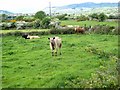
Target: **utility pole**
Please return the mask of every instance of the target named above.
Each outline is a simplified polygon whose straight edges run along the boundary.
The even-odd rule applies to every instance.
[[[51,18],[51,2],[49,2],[49,14]]]

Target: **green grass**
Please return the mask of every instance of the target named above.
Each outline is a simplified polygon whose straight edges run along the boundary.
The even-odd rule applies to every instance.
[[[77,25],[84,26],[86,24],[88,26],[92,25],[90,26],[92,26],[100,24],[100,25],[104,25],[104,24],[112,26],[118,26],[118,23],[114,21],[110,22],[106,22],[108,21],[104,22],[92,21],[80,21],[78,22],[74,20],[63,20],[65,21],[61,21],[61,25]]]
[[[94,73],[99,70],[102,65],[100,63],[104,64],[104,67],[108,68],[109,66],[113,69],[116,64],[115,59],[110,65],[112,59],[117,56],[118,47],[118,37],[114,35],[99,35],[95,34],[87,35],[78,35],[74,34],[72,35],[56,35],[62,38],[63,45],[62,48],[62,55],[55,56],[51,56],[51,51],[49,45],[48,37],[55,36],[53,35],[42,35],[40,39],[26,40],[18,36],[19,37],[11,36],[7,36],[2,38],[2,73],[3,71],[2,79],[3,77],[2,83],[2,87],[5,88],[9,88],[7,87],[14,88],[26,88],[24,87],[31,88],[39,88],[44,87],[42,88],[59,87],[59,88],[66,87],[75,87],[70,84],[73,83],[77,83],[77,80],[88,79],[90,78],[92,73]],[[101,54],[99,54],[99,50],[105,52],[105,54],[109,54],[110,56],[108,57]],[[91,52],[92,50],[97,48],[96,53]],[[81,85],[77,85],[76,87],[79,87],[84,84],[81,83]]]

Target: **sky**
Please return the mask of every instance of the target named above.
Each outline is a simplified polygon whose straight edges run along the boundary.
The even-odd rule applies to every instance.
[[[87,2],[93,2],[97,3],[108,2],[115,3],[120,1],[118,0],[0,0],[0,10],[5,10],[15,13],[36,13],[38,11],[43,10],[47,7],[49,6],[49,2],[51,2],[51,6],[62,6],[71,4],[75,4]]]

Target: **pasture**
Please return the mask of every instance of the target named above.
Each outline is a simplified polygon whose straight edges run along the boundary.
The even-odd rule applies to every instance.
[[[72,88],[79,87],[83,88],[85,87],[90,88],[88,87],[113,87],[117,85],[117,77],[116,64],[118,52],[118,36],[116,35],[101,35],[97,34],[83,35],[71,34],[67,34],[65,35],[56,35],[62,38],[62,55],[55,56],[51,56],[51,50],[50,50],[48,37],[51,37],[55,35],[43,35],[42,35],[40,39],[26,40],[19,36],[4,36],[2,39],[2,87],[5,88],[54,88],[59,87],[57,88],[72,87]],[[100,75],[104,77],[103,79],[97,80],[96,72],[100,72]],[[91,85],[90,81],[93,81],[93,86]],[[98,80],[98,83],[94,83],[97,82]]]
[[[61,20],[61,25],[77,25],[84,26],[86,23],[86,26],[90,26],[90,25],[92,26],[99,25],[97,24],[102,25],[117,26],[118,24],[118,23],[114,21],[110,22],[107,21],[105,22],[91,21],[80,21],[78,22],[74,20],[63,20],[62,22]]]

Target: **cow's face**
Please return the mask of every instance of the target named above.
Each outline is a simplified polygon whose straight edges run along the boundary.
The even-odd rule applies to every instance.
[[[51,38],[47,38],[50,40],[50,45],[52,48],[50,49],[54,50],[55,48],[55,42],[54,41],[55,37]]]
[[[48,38],[51,44],[52,43],[54,42],[55,37],[51,38]]]

